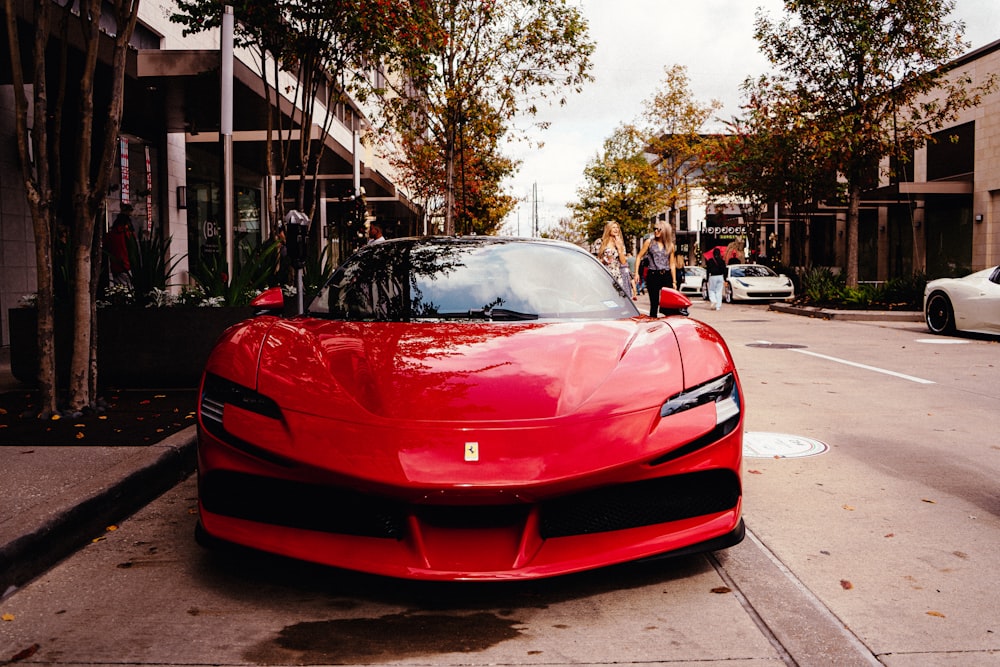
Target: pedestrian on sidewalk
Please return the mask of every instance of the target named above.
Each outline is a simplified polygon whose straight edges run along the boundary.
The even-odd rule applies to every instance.
[[[649,311],[649,316],[654,318],[658,317],[659,309],[659,298],[660,290],[665,287],[672,288],[677,284],[676,276],[675,247],[672,228],[667,221],[657,221],[654,227],[654,237],[645,241],[637,257],[637,265],[641,265],[643,259],[647,258],[648,269],[646,273],[646,284],[648,289],[650,306]],[[633,277],[634,282],[638,279]]]
[[[725,246],[718,246],[705,253],[708,289],[708,295],[711,308],[715,310],[721,310],[723,288],[724,284],[724,276],[726,272],[726,264],[725,255],[727,250]]]
[[[598,257],[602,263],[622,289],[628,298],[632,298],[634,290],[633,282],[631,277],[625,248],[619,224],[614,221],[608,221],[605,225],[601,243],[598,252]]]

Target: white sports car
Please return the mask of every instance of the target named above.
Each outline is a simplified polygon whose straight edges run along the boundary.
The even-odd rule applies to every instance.
[[[784,274],[777,274],[767,266],[754,264],[734,264],[726,267],[726,274],[722,297],[727,304],[736,301],[765,301],[788,300],[794,298],[794,286],[792,280]],[[707,276],[702,285],[702,295],[704,299],[708,300]]]
[[[927,326],[934,334],[950,334],[957,330],[987,334],[1000,334],[1000,265],[959,278],[945,278],[928,281],[924,294],[924,312]]]
[[[701,286],[707,275],[706,269],[699,266],[685,265],[678,271],[677,276],[679,284],[678,288],[684,295],[699,294],[701,291]]]

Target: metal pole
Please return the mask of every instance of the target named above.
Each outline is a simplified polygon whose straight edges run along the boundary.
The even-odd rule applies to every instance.
[[[233,6],[225,5],[222,21],[220,51],[221,51],[220,75],[221,97],[220,122],[220,136],[222,143],[222,206],[224,218],[225,258],[229,280],[231,281],[235,270],[234,257],[234,210],[235,194],[233,168],[233,74],[234,22]]]

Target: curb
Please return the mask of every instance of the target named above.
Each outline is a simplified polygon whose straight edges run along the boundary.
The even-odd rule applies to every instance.
[[[14,590],[43,573],[65,557],[105,532],[106,528],[135,512],[191,474],[196,468],[196,426],[191,426],[145,448],[137,455],[91,479],[82,490],[74,489],[50,500],[50,512],[43,516],[27,514],[13,521],[16,538],[0,546],[0,598],[6,597]]]
[[[921,311],[842,310],[776,303],[772,303],[769,307],[770,310],[801,316],[831,320],[854,321],[884,321],[907,322],[924,322],[924,315]]]

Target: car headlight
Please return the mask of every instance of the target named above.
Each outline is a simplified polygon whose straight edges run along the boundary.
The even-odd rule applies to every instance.
[[[214,402],[220,404],[230,404],[245,410],[276,419],[281,419],[281,410],[275,401],[249,388],[213,374],[206,374],[203,389],[202,400]]]
[[[720,425],[739,417],[741,409],[739,394],[733,372],[728,374],[672,396],[662,405],[660,413],[661,417],[665,417],[697,407],[705,404],[714,403],[716,407],[716,424]]]

